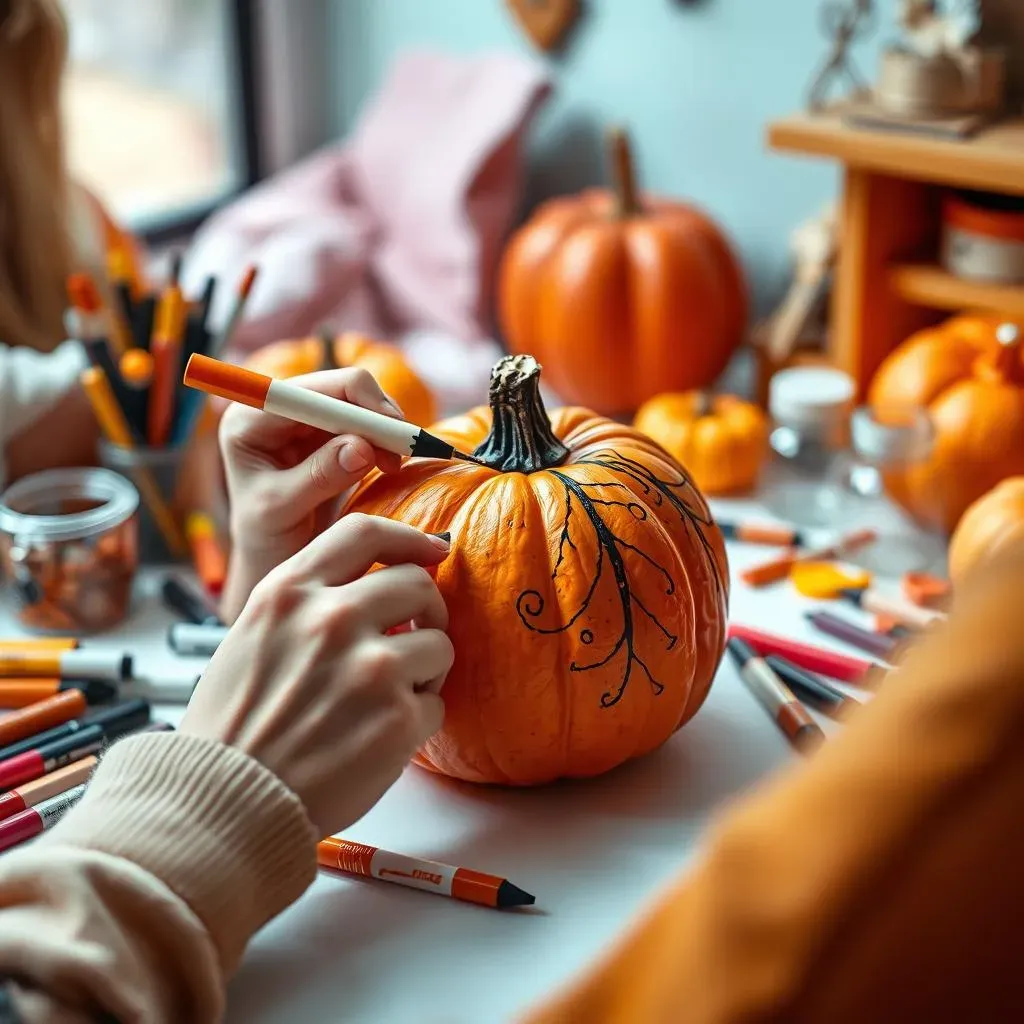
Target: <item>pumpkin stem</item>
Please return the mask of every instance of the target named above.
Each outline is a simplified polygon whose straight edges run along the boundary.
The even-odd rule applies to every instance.
[[[324,325],[319,329],[318,334],[321,344],[322,351],[320,370],[332,370],[342,368],[335,357],[335,335],[328,325]]]
[[[696,392],[694,411],[694,417],[701,418],[711,415],[714,411],[712,394],[708,391],[704,390],[700,390]]]
[[[540,366],[531,355],[510,355],[502,358],[492,370],[489,398],[493,419],[490,434],[472,454],[489,467],[505,472],[532,473],[561,464],[569,455],[569,449],[555,436],[540,393]]]
[[[1014,323],[1004,323],[996,330],[996,337],[1000,347],[995,359],[995,367],[1004,379],[1012,383],[1018,383],[1021,379],[1020,348],[1021,337],[1019,328]]]
[[[619,126],[608,130],[607,139],[616,199],[616,215],[620,218],[626,218],[637,214],[640,210],[639,198],[634,165],[629,138],[625,130]]]

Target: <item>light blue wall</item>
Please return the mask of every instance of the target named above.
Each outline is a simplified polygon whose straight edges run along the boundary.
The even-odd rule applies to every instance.
[[[830,165],[768,153],[763,139],[766,122],[797,109],[826,45],[819,26],[819,0],[592,0],[562,55],[549,61],[556,92],[538,119],[534,136],[529,199],[601,180],[600,128],[611,120],[630,125],[643,185],[653,190],[693,199],[717,217],[737,243],[752,278],[760,309],[777,299],[786,281],[788,232],[799,220],[817,211],[834,193],[836,176]],[[381,79],[390,60],[403,48],[429,46],[465,53],[498,49],[534,53],[515,25],[502,0],[330,0],[330,30],[335,130],[340,135],[352,125],[362,102]],[[874,73],[875,40],[856,49],[857,65]],[[886,16],[893,0],[881,0]]]

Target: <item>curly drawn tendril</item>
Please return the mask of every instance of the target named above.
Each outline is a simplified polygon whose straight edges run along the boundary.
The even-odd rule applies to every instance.
[[[574,660],[569,667],[570,671],[583,673],[604,668],[625,651],[623,672],[616,686],[605,691],[600,698],[601,707],[610,708],[621,700],[637,666],[643,672],[656,695],[663,693],[664,687],[654,676],[636,648],[634,606],[660,631],[666,642],[665,650],[672,650],[679,640],[630,589],[624,551],[631,551],[664,578],[667,596],[675,593],[676,585],[667,569],[638,547],[619,537],[603,519],[601,507],[625,508],[637,521],[648,521],[648,511],[638,502],[593,497],[588,491],[602,488],[634,491],[620,480],[580,482],[557,470],[550,470],[565,488],[565,511],[551,578],[556,579],[565,559],[566,548],[578,550],[570,535],[570,526],[575,508],[579,507],[594,531],[598,545],[591,583],[579,606],[565,623],[549,628],[543,627],[537,620],[543,616],[546,601],[536,589],[524,590],[517,598],[516,609],[521,621],[531,631],[546,635],[569,632],[588,610],[607,565],[614,577],[622,613],[621,631],[605,656],[584,665]],[[710,515],[703,511],[698,493],[685,472],[680,480],[662,480],[642,464],[609,449],[576,464],[601,467],[613,474],[627,476],[638,486],[648,503],[660,508],[667,500],[678,513],[686,529],[698,539],[708,559],[720,597],[725,591],[716,556],[701,527],[713,525]],[[595,638],[592,629],[580,630],[579,641],[590,646]],[[696,508],[678,494],[679,489],[690,494]]]

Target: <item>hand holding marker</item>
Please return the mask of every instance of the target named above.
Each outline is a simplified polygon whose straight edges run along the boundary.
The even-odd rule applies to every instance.
[[[189,360],[184,379],[186,386],[335,434],[357,434],[377,447],[400,455],[442,459],[455,459],[484,465],[473,456],[459,451],[443,440],[414,425],[308,389],[288,381],[280,380],[195,353]]]

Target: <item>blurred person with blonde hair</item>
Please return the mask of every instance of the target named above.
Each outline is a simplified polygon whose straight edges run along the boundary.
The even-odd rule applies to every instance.
[[[66,22],[58,0],[0,0],[0,197],[0,486],[22,475],[54,466],[83,464],[94,459],[96,428],[87,400],[76,383],[86,358],[79,344],[65,341],[64,317],[67,275],[78,270],[88,271],[102,283],[106,252],[112,241],[125,242],[125,238],[95,197],[69,180],[65,165],[61,105],[61,93],[68,46]]]

